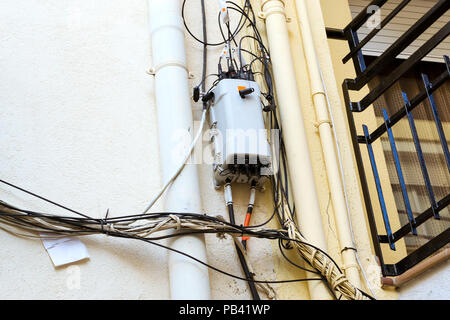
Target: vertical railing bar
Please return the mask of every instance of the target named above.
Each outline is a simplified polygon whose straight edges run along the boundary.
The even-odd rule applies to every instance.
[[[415,235],[417,235],[416,222],[412,212],[410,201],[408,195],[406,185],[403,174],[398,153],[391,127],[389,125],[390,120],[388,116],[387,112],[383,107],[383,113],[386,127],[388,135],[395,164],[397,174],[401,188],[404,202],[412,232]]]
[[[355,67],[357,65],[357,69],[359,72],[358,74],[363,72],[366,70],[366,66],[364,56],[361,49],[355,53],[357,57],[357,64],[354,60]],[[356,47],[360,44],[359,39],[359,37],[356,31],[352,29],[351,31],[350,29],[350,33],[352,40],[352,45]]]
[[[389,243],[391,250],[396,250],[395,245],[393,240],[393,236],[391,228],[384,198],[382,189],[379,175],[375,159],[373,149],[371,145],[368,141],[369,141],[369,134],[367,126],[363,125],[364,136],[366,137],[366,143],[373,173],[377,189],[378,196],[382,212],[383,218],[388,239],[389,239]]]
[[[443,150],[445,157],[447,165],[448,170],[450,171],[450,155],[446,138],[442,125],[441,119],[433,96],[429,91],[431,85],[428,77],[426,74],[422,74],[422,77],[430,104],[438,133]]]
[[[424,157],[418,136],[413,116],[411,112],[408,109],[410,102],[405,92],[402,92],[403,97],[404,101],[404,105],[408,118],[413,139],[421,169],[423,178],[425,183],[433,214],[436,219],[440,219],[439,214],[436,209],[436,202],[429,176]]]
[[[447,69],[448,74],[450,75],[450,60],[449,56],[445,55],[444,54],[444,59]]]

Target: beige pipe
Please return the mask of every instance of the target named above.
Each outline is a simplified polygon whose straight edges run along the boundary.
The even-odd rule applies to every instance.
[[[326,251],[327,248],[318,200],[304,123],[300,102],[290,45],[283,0],[263,0],[262,5],[262,11],[261,15],[265,20],[278,102],[280,117],[285,145],[295,206],[298,211],[297,222],[304,236],[313,244]],[[308,283],[311,299],[328,299],[332,298],[323,282],[311,281]]]
[[[297,13],[302,36],[303,48],[305,54],[310,80],[311,93],[316,112],[317,124],[320,136],[327,174],[335,216],[338,234],[346,276],[353,285],[357,287],[361,286],[358,266],[356,256],[355,247],[352,236],[344,192],[335,146],[335,141],[331,125],[329,114],[326,94],[321,73],[320,66],[318,61],[305,0],[296,0]]]
[[[412,268],[408,270],[402,274],[396,277],[390,278],[382,277],[381,280],[383,286],[392,286],[399,287],[405,283],[415,278],[426,271],[430,269],[436,265],[445,261],[449,259],[450,255],[450,249],[448,248],[439,252],[439,253],[424,260]]]

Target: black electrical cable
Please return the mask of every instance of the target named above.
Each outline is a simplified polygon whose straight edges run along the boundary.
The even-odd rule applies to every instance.
[[[301,266],[295,263],[286,256],[283,250],[282,239],[278,239],[278,243],[280,251],[284,258],[291,264],[297,268],[301,269],[301,270],[309,272],[315,274],[321,274],[317,271],[308,269]]]
[[[265,96],[272,105],[273,101],[273,88],[272,77],[270,73],[269,60],[268,61],[269,54],[256,27],[255,15],[251,6],[249,6],[249,11],[252,12],[253,18],[253,22],[247,14],[240,8],[235,3],[236,9],[230,8],[239,12],[246,17],[255,32],[255,36],[247,35],[241,38],[239,42],[239,55],[241,70],[243,72],[242,58],[242,52],[241,51],[249,53],[255,58],[250,62],[249,67],[250,71],[252,70],[252,66],[255,61],[259,61],[262,63],[264,71],[263,72],[265,81],[268,88],[268,94]],[[269,223],[275,214],[278,216],[279,223],[283,226],[285,221],[285,217],[280,215],[278,208],[279,201],[281,201],[281,208],[287,207],[292,217],[294,217],[295,211],[295,206],[291,208],[291,205],[289,199],[288,178],[286,160],[284,145],[281,133],[279,139],[280,148],[279,155],[281,166],[276,174],[276,179],[272,176],[272,181],[273,187],[275,208],[273,213],[269,220],[264,223]],[[250,38],[254,40],[258,43],[263,56],[257,56],[242,48],[242,41],[246,38]],[[270,127],[280,130],[276,114],[272,107],[272,112],[271,119],[274,118],[275,126]],[[280,249],[283,256],[289,263],[294,264],[284,254],[281,248],[282,244],[280,240]],[[329,284],[325,281],[324,281],[329,289],[330,289]],[[281,198],[278,197],[281,191]],[[323,276],[321,280],[325,280]],[[305,270],[309,269],[303,268]]]
[[[248,14],[243,11],[239,6],[232,2],[229,2],[236,6],[236,8],[232,7],[229,9],[234,10],[239,12],[246,17],[246,19],[251,22],[250,23],[254,31],[256,38],[254,38],[258,43],[260,47],[261,52],[263,53],[264,62],[264,72],[265,80],[269,88],[269,93],[272,97],[273,95],[272,84],[271,74],[270,76],[269,66],[267,64],[267,60],[270,55],[262,40],[261,36],[257,28],[255,15],[252,7],[250,3],[248,3],[249,9],[252,12],[253,20],[248,17]],[[252,36],[247,36],[250,37]]]
[[[183,22],[187,32],[198,42],[202,44],[206,44],[209,46],[216,46],[223,45],[227,42],[225,41],[214,43],[204,42],[194,35],[187,25],[184,13],[186,2],[188,0],[183,0],[182,7],[182,13],[181,11]],[[239,23],[236,28],[234,32],[232,33],[234,37],[235,36],[240,32],[245,24],[245,22],[243,23]]]
[[[233,278],[240,280],[246,281],[249,283],[256,283],[273,284],[290,283],[294,282],[315,281],[319,281],[323,279],[319,278],[298,279],[286,280],[270,281],[250,279],[240,277],[219,269],[200,260],[186,253],[149,240],[142,238],[120,234],[115,236],[126,238],[134,239],[143,241],[165,249],[172,251],[185,256],[213,270]],[[114,235],[116,234],[111,234]]]
[[[233,42],[237,47],[237,41],[236,43],[235,37],[232,33],[231,31],[229,22],[227,23],[226,24],[226,25],[228,33],[228,42],[234,41]]]
[[[282,241],[280,238],[278,242],[280,251],[285,260],[286,260],[291,264],[296,267],[300,269],[317,275],[321,277],[322,278],[322,282],[324,282],[332,296],[336,299],[338,299],[337,298],[334,292],[329,284],[326,280],[324,276],[322,275],[317,271],[310,270],[301,266],[300,266],[289,259],[285,254],[283,250],[284,244],[283,246]],[[306,262],[311,266],[311,265],[307,260]]]
[[[0,183],[2,183],[16,189],[33,196],[42,200],[49,203],[66,210],[89,219],[94,219],[84,214],[67,207],[56,202],[50,200],[44,197],[27,190],[6,181],[0,179]]]
[[[250,21],[250,25],[251,25],[254,31],[257,38],[258,38],[258,42],[261,46],[262,44],[261,50],[262,52],[266,52],[267,54],[267,50],[265,50],[265,46],[263,44],[262,38],[258,30],[257,31],[256,21],[251,19],[250,18],[247,13],[240,8],[240,7],[235,4],[238,7],[231,7],[227,8],[230,9],[234,11],[236,11],[241,14],[249,21]],[[252,6],[248,7],[251,8],[251,7]],[[252,9],[251,9],[252,11],[254,10]]]
[[[205,1],[206,0],[201,0],[202,21],[203,31],[203,56],[202,75],[201,90],[203,94],[205,91],[205,86],[207,67],[207,41],[208,43],[207,36],[206,13],[205,2]]]
[[[239,60],[241,68],[243,67],[242,58],[242,51],[252,55],[254,58],[254,60],[259,60],[264,64],[263,60],[266,58],[258,56],[251,52],[242,48],[242,42],[245,38],[249,38],[257,40],[255,37],[248,35],[247,36],[241,37],[238,47],[239,51]],[[250,65],[250,69],[252,64],[253,60],[252,61],[250,64],[247,65]]]
[[[235,245],[236,251],[238,255],[239,260],[245,275],[246,279],[251,280],[253,279],[253,274],[250,273],[249,269],[244,256],[242,252],[240,247],[236,244]],[[260,297],[256,288],[255,284],[251,282],[248,282],[248,283],[251,293],[253,300],[260,300]],[[227,205],[227,207],[231,224],[235,225],[235,219],[233,205],[232,203],[231,203]]]

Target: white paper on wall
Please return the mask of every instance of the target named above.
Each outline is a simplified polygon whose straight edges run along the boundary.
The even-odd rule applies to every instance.
[[[55,239],[45,235],[41,234],[43,244],[49,255],[55,267],[57,267],[71,263],[89,258],[89,254],[85,245],[76,237],[64,237]]]

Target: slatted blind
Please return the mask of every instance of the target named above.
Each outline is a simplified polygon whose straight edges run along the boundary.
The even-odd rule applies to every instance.
[[[436,4],[438,0],[412,0],[403,10],[364,47],[363,54],[373,56],[379,56],[407,30],[418,20],[432,7]],[[407,58],[413,53],[430,38],[440,30],[450,19],[450,11],[447,11],[444,15],[429,28],[415,41],[397,57],[403,59]],[[426,57],[423,61],[443,62],[442,55],[450,55],[450,40],[448,37]],[[353,18],[361,12],[370,4],[371,0],[349,0],[349,2]],[[402,0],[389,0],[386,4],[382,6],[380,18],[385,18]],[[365,25],[358,31],[358,35],[361,41],[371,30],[370,25]]]

